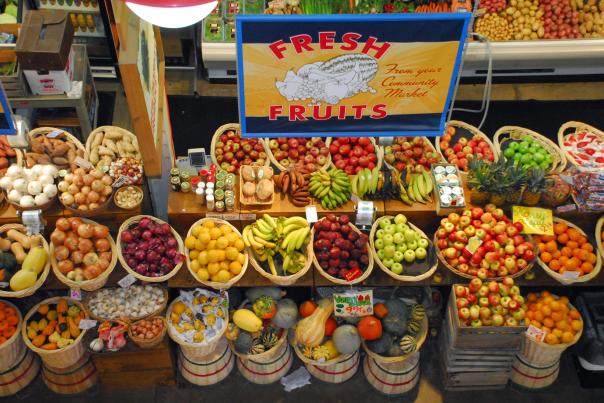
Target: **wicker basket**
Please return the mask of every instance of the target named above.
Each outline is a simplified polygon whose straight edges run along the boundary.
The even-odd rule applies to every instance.
[[[27,336],[27,324],[32,315],[36,312],[40,305],[47,304],[55,304],[61,299],[66,299],[70,305],[76,305],[88,315],[83,304],[78,301],[65,297],[53,297],[44,300],[35,305],[25,316],[21,330],[22,337],[27,347],[40,356],[45,365],[56,368],[65,368],[75,364],[85,355],[85,348],[82,342],[85,334],[88,330],[82,330],[80,334],[72,344],[64,348],[55,350],[44,350],[33,345]]]
[[[131,321],[136,321],[147,318],[160,315],[166,307],[168,302],[168,288],[163,288],[164,297],[162,305],[155,311],[147,315],[142,316],[138,317],[131,317],[123,318]],[[83,302],[87,313],[90,318],[99,321],[97,322],[110,321],[114,321],[118,318],[109,318],[97,316],[93,314],[91,309],[89,309],[91,299],[94,297],[94,292],[86,293]]]
[[[92,144],[97,136],[102,136],[106,133],[104,132],[109,130],[113,131],[118,132],[124,137],[130,137],[132,143],[136,148],[140,155],[140,150],[137,137],[129,131],[120,127],[114,126],[100,126],[93,130],[89,135],[86,141],[85,148],[88,157],[91,155],[91,151]],[[112,160],[114,161],[121,157],[116,155],[116,159]]]
[[[560,361],[544,366],[540,366],[531,362],[529,362],[519,354],[514,357],[511,368],[510,381],[514,384],[526,389],[536,391],[546,388],[555,382],[559,374],[560,368]]]
[[[239,274],[226,283],[222,283],[211,281],[203,281],[198,278],[197,274],[191,268],[191,261],[189,257],[189,250],[185,248],[184,252],[186,257],[186,264],[189,271],[195,280],[208,287],[218,290],[224,290],[228,289],[234,285],[244,276],[248,266],[249,260],[249,255],[245,253],[246,257],[245,261]],[[241,238],[242,236],[240,232],[231,224],[227,221],[221,219],[207,218],[203,218],[192,224],[187,233],[186,237],[190,237],[192,228],[197,225],[201,225],[207,221],[212,221],[216,224],[224,225],[228,225],[232,230],[235,233]]]
[[[117,249],[113,238],[109,233],[109,241],[111,249],[111,260],[106,270],[97,277],[93,279],[80,282],[77,282],[69,279],[58,270],[58,263],[54,255],[54,244],[50,243],[50,260],[53,272],[59,281],[72,289],[81,289],[87,291],[93,291],[103,287],[106,283],[109,276],[115,267],[117,260]],[[97,225],[99,224],[96,222],[85,218],[81,220],[85,223]]]
[[[594,251],[596,255],[596,262],[592,271],[592,272],[574,279],[565,278],[564,276],[550,269],[547,264],[541,261],[539,254],[536,254],[538,263],[548,275],[555,279],[562,284],[567,285],[575,283],[583,283],[589,281],[597,276],[601,269],[602,265],[602,257],[599,252],[599,248],[595,248]],[[558,217],[553,218],[554,223],[561,222],[579,231],[584,236],[589,239],[586,233],[579,227],[568,221]]]
[[[419,351],[411,354],[409,358],[404,361],[392,363],[382,363],[377,361],[370,356],[366,356],[363,363],[363,370],[366,380],[371,386],[384,395],[393,396],[401,396],[414,389],[420,378],[420,356]]]
[[[568,149],[564,146],[565,137],[569,134],[571,134],[570,131],[574,132],[578,130],[585,130],[595,135],[600,141],[604,141],[604,132],[590,125],[576,121],[569,121],[561,126],[558,132],[558,144],[564,155],[567,160],[581,171],[585,172],[600,173],[604,172],[604,165],[600,165],[599,167],[582,167],[570,153]]]
[[[48,256],[46,263],[43,269],[34,285],[27,289],[19,291],[8,291],[0,290],[0,298],[22,298],[31,296],[43,285],[50,271],[51,264],[50,261],[50,256]],[[12,229],[14,229],[23,233],[26,233],[26,228],[20,224],[6,224],[0,227],[0,235]],[[41,236],[41,242],[48,255],[50,255],[48,242]]]
[[[416,351],[411,353],[400,356],[394,357],[390,357],[382,356],[370,350],[364,340],[362,342],[362,346],[368,357],[372,358],[375,362],[385,364],[389,364],[402,362],[407,360],[415,354],[420,351],[421,348],[426,340],[428,332],[429,326],[427,316],[424,316],[423,320],[422,320],[420,333],[416,340],[417,340],[417,346]]]
[[[403,282],[418,282],[429,278],[434,274],[438,266],[438,259],[434,259],[434,263],[423,273],[419,275],[399,275],[394,273],[382,263],[377,254],[374,243],[375,235],[379,227],[379,223],[384,219],[391,218],[394,216],[382,216],[374,222],[369,236],[369,240],[371,248],[370,249],[373,259],[378,266],[383,271],[389,276],[396,280]],[[420,236],[429,240],[423,231],[411,223],[407,222],[408,226],[415,231],[420,234]],[[430,264],[431,250],[433,247],[436,251],[436,245],[432,244],[428,250],[428,254],[426,260],[426,264]]]
[[[305,356],[299,345],[294,338],[292,342],[293,349],[300,360],[306,364],[310,365],[321,366],[331,366],[350,357],[359,351],[355,351],[355,353],[349,354],[341,354],[338,356],[329,360],[322,362],[317,361],[309,358]]]
[[[496,150],[499,155],[503,155],[504,147],[506,141],[515,140],[519,140],[525,136],[529,136],[534,140],[550,154],[552,158],[552,165],[548,173],[559,173],[565,170],[566,164],[566,159],[558,146],[552,141],[540,134],[529,129],[516,126],[503,126],[495,133],[493,141]]]
[[[598,219],[596,226],[595,233],[595,238],[597,246],[597,249],[601,257],[604,256],[604,243],[603,245],[604,240],[602,237],[602,233],[604,230],[604,216],[603,216]]]
[[[239,188],[239,200],[240,204],[248,206],[271,206],[274,201],[275,193],[274,191],[269,199],[264,201],[256,199],[256,195],[251,197],[243,195],[243,188],[244,180],[243,182],[242,168],[245,166],[239,166],[239,177],[241,182]],[[269,167],[272,170],[273,169]]]
[[[132,325],[136,324],[136,322],[131,324],[128,328],[128,335],[131,340],[139,347],[143,349],[149,349],[154,347],[158,345],[163,341],[167,331],[168,326],[166,320],[163,316],[151,316],[146,320],[153,320],[157,318],[162,320],[163,324],[163,328],[161,332],[155,337],[151,339],[147,339],[134,336],[132,332]]]
[[[225,316],[223,329],[209,342],[206,340],[204,344],[186,342],[180,339],[177,332],[172,329],[172,325],[168,322],[173,309],[174,304],[180,299],[176,297],[169,306],[166,312],[167,333],[172,340],[177,344],[178,344],[183,354],[191,359],[203,357],[213,353],[216,349],[220,342],[228,327],[229,321],[228,312]]]
[[[220,167],[220,165],[216,159],[215,154],[215,148],[217,140],[224,132],[231,130],[236,132],[240,137],[240,125],[235,123],[229,123],[221,126],[216,130],[212,138],[210,150],[211,150],[210,156],[212,161],[216,166]],[[270,164],[270,159],[266,157],[266,162],[262,165],[269,166]],[[266,148],[263,139],[257,139],[262,145],[265,150]]]
[[[15,210],[20,211],[28,211],[39,210],[46,211],[52,207],[59,196],[57,194],[53,197],[46,203],[42,205],[35,205],[31,207],[22,207],[20,204],[12,202],[9,198],[5,190],[1,190],[7,203],[13,206]]]
[[[293,363],[293,355],[288,344],[284,343],[277,349],[276,356],[270,360],[264,361],[260,361],[255,359],[244,360],[238,357],[236,361],[240,374],[247,380],[253,383],[262,385],[274,383],[280,379],[288,373]]]
[[[422,137],[432,150],[432,151],[436,153],[440,156],[440,154],[437,150],[434,145],[430,140],[429,138],[422,136]],[[394,167],[384,160],[384,162],[385,166],[391,170],[395,169],[394,168]],[[382,149],[381,153],[383,157],[385,153],[383,149]],[[446,160],[443,160],[443,162],[446,162]]]
[[[32,130],[28,132],[28,136],[30,141],[37,137],[48,134],[55,131],[60,131],[62,136],[64,136],[65,141],[72,143],[75,147],[83,153],[83,158],[87,160],[88,159],[88,155],[84,146],[76,137],[69,133],[61,129],[50,127],[41,127]],[[23,159],[23,166],[27,165],[25,156]],[[32,168],[29,165],[28,168]]]
[[[290,167],[285,167],[276,160],[272,151],[269,144],[270,140],[273,140],[273,138],[263,138],[264,143],[265,153],[267,154],[268,158],[272,164],[280,171],[287,171]],[[327,169],[331,163],[331,156],[332,155],[328,154],[326,163],[322,166],[318,166],[318,170],[323,168]],[[324,140],[327,147],[327,137]]]
[[[99,207],[93,210],[82,210],[66,205],[61,202],[61,203],[73,216],[84,217],[95,217],[106,211],[111,202],[113,193],[108,196],[105,202],[99,205]]]
[[[53,367],[44,363],[42,367],[42,378],[46,386],[55,393],[63,395],[73,395],[80,394],[94,386],[99,381],[99,374],[95,366],[90,354],[86,353],[75,363],[67,367]]]
[[[281,350],[281,347],[285,344],[287,344],[287,336],[288,332],[287,329],[282,329],[282,335],[274,346],[269,350],[259,354],[243,354],[236,351],[233,341],[228,341],[232,353],[241,359],[245,361],[252,360],[257,362],[266,363],[275,358]]]
[[[384,155],[383,148],[379,146],[374,137],[368,137],[372,145],[373,144],[377,159],[375,165],[380,171],[384,161],[383,157]],[[325,142],[327,148],[329,148],[333,139],[332,137],[328,137]],[[331,152],[330,154],[329,163],[329,167],[336,167],[331,157]]]
[[[222,338],[214,352],[204,357],[197,357],[193,358],[187,357],[181,349],[178,349],[178,369],[182,377],[193,384],[201,386],[207,386],[215,384],[225,379],[231,372],[235,365],[235,359],[231,351],[225,338]]]
[[[37,376],[40,369],[40,360],[33,352],[27,349],[23,348],[23,350],[14,362],[7,366],[3,367],[0,373],[0,397],[4,397],[14,395],[29,385]]]
[[[130,218],[123,222],[118,231],[116,247],[117,247],[119,261],[123,268],[130,274],[136,278],[144,282],[152,282],[154,283],[166,281],[174,276],[179,271],[183,264],[182,262],[178,264],[166,275],[158,277],[150,277],[144,276],[138,273],[133,269],[129,267],[122,254],[121,237],[122,232],[130,228],[130,226],[138,222],[143,218],[148,218],[159,224],[164,224],[164,221],[155,217],[147,215],[137,215]],[[181,253],[185,253],[183,242],[179,234],[171,227],[171,231],[178,244],[178,251]]]
[[[368,265],[361,276],[351,281],[348,281],[334,277],[328,274],[320,265],[314,253],[314,249],[312,252],[312,261],[316,270],[325,278],[332,283],[340,285],[352,285],[360,283],[364,281],[368,278],[372,271],[374,266],[373,255],[371,251],[371,246],[369,241],[366,246],[369,260],[368,261]],[[360,235],[362,233],[354,224],[348,223],[349,227],[355,232]],[[312,247],[314,240],[315,236],[314,224],[311,231],[311,240],[308,244]],[[318,221],[324,220],[324,218]]]
[[[9,306],[16,311],[19,322],[16,327],[16,331],[10,338],[0,345],[0,372],[12,367],[23,353],[24,347],[23,341],[20,334],[23,323],[23,318],[18,308],[13,304],[5,300],[0,301],[0,302]]]
[[[335,384],[339,384],[347,381],[355,375],[358,370],[360,362],[360,352],[357,350],[356,352],[350,355],[340,356],[338,362],[328,366],[324,366],[315,364],[306,364],[306,368],[312,376],[324,382]]]
[[[478,136],[488,144],[490,149],[493,151],[494,160],[497,160],[499,157],[499,149],[494,146],[489,137],[488,137],[481,131],[477,128],[469,124],[462,121],[452,120],[447,123],[447,126],[451,126],[457,129],[461,129],[469,133],[473,136]],[[446,160],[445,156],[443,152],[440,147],[440,142],[438,139],[435,146],[436,150],[439,154],[443,160]],[[459,174],[464,184],[467,180],[468,172],[459,169]],[[451,143],[456,142],[459,138],[468,136],[456,132],[452,137]]]
[[[140,186],[132,185],[128,185],[120,188],[118,190],[114,192],[113,196],[114,204],[119,208],[125,210],[135,210],[141,205],[144,198],[144,193],[141,187]],[[126,207],[118,204],[117,199],[117,195],[122,192],[126,191],[129,187],[136,189],[136,193],[137,192],[142,195],[141,200],[140,202],[130,207]]]

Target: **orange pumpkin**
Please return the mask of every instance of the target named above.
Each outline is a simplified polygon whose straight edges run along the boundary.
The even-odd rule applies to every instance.
[[[380,338],[382,334],[382,325],[379,319],[374,316],[366,316],[361,319],[358,324],[358,328],[359,334],[364,340],[375,340]]]

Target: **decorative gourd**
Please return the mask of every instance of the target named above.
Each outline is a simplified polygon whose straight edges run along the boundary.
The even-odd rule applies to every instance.
[[[297,321],[298,315],[298,310],[295,302],[290,299],[286,298],[281,300],[277,302],[277,312],[272,319],[272,323],[276,326],[280,328],[287,329],[294,327]]]
[[[336,348],[334,343],[333,340],[327,340],[323,345],[329,352],[329,358],[330,360],[335,358],[339,356],[340,354]]]
[[[241,329],[251,333],[257,332],[262,329],[262,320],[256,316],[253,312],[247,309],[237,309],[233,315],[233,322]]]
[[[381,355],[385,354],[389,351],[392,346],[394,341],[392,336],[385,331],[379,339],[367,342],[367,347],[372,351],[377,354]]]
[[[329,360],[330,358],[330,353],[329,348],[323,345],[319,345],[319,346],[314,347],[312,351],[312,359],[319,362],[324,362]]]
[[[245,332],[240,332],[235,342],[235,349],[238,353],[243,354],[249,354],[253,344],[253,338],[249,333]]]
[[[405,335],[401,340],[399,344],[401,349],[405,355],[413,352],[416,351],[417,347],[417,341],[414,337],[410,335]]]
[[[426,313],[425,307],[421,304],[417,304],[412,307],[411,316],[414,321],[421,321],[425,317]]]
[[[325,323],[334,310],[333,301],[332,299],[323,299],[320,300],[316,309],[311,315],[299,321],[295,333],[296,341],[305,346],[313,347],[319,345],[323,340],[325,332]]]
[[[407,332],[407,321],[406,316],[404,316],[398,312],[390,311],[389,315],[382,320],[382,325],[385,330],[389,333],[400,336]]]
[[[412,335],[416,335],[421,329],[421,323],[415,320],[413,320],[408,323],[408,332],[412,334]]]
[[[358,350],[361,343],[361,339],[358,330],[355,326],[351,325],[342,325],[337,328],[334,332],[332,339],[337,350],[342,354],[352,354]]]

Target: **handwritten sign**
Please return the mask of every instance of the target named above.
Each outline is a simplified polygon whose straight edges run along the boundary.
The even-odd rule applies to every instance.
[[[527,336],[537,341],[541,342],[544,340],[546,333],[542,330],[533,325],[529,325],[526,332]]]
[[[78,326],[80,329],[85,330],[90,329],[96,327],[97,323],[97,321],[96,320],[86,319],[81,319]]]
[[[373,315],[373,290],[368,290],[366,291],[351,291],[343,293],[333,293],[334,311],[335,316],[345,317],[364,316]]]
[[[552,235],[554,234],[553,229],[553,216],[552,211],[553,210],[533,207],[517,206],[513,206],[512,210],[513,216],[513,222],[518,222],[522,223],[524,227],[523,232],[527,234]]]
[[[129,287],[136,282],[136,277],[130,274],[127,275],[120,280],[118,281],[118,285],[123,288],[127,288]]]
[[[243,137],[310,137],[319,134],[337,136],[364,135],[379,136],[439,136],[443,134],[446,117],[460,70],[461,57],[472,13],[398,14],[315,15],[243,15],[236,18],[237,46],[237,65],[241,132]]]

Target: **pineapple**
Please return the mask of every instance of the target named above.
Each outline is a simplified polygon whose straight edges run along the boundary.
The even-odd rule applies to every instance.
[[[469,164],[468,186],[471,189],[470,196],[472,204],[484,204],[488,201],[489,197],[490,188],[493,181],[491,174],[490,164],[484,160],[472,159]]]
[[[548,185],[548,179],[546,179],[545,172],[543,169],[537,168],[532,168],[527,171],[526,180],[526,188],[522,196],[522,200],[523,204],[531,206],[535,205],[540,201],[541,195],[545,190]]]
[[[507,176],[509,185],[507,195],[507,201],[514,204],[519,203],[522,195],[522,191],[525,184],[526,184],[527,172],[525,169],[518,164],[513,164],[513,161],[509,161],[506,163],[505,174]]]

